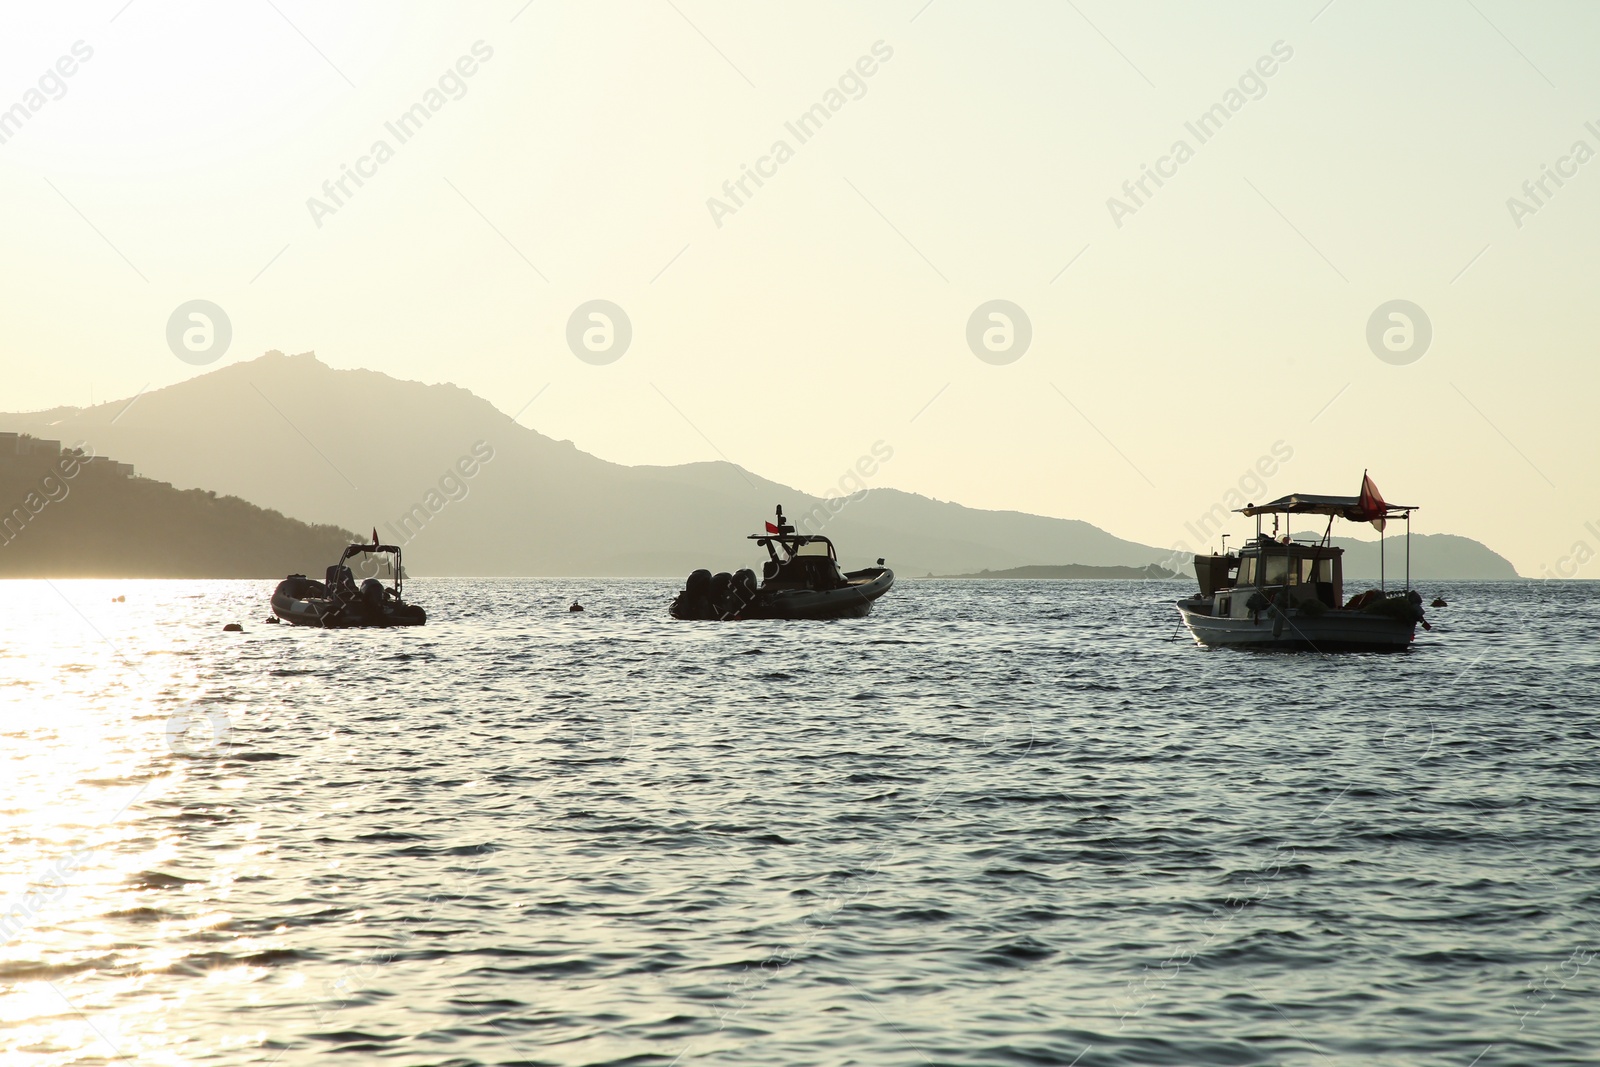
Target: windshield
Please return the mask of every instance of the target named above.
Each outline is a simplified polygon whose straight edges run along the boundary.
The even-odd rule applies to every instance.
[[[1332,558],[1326,558],[1319,560],[1303,559],[1299,561],[1300,579],[1300,584],[1311,584],[1319,582],[1327,583],[1332,582]]]
[[[345,566],[349,567],[356,581],[359,582],[367,578],[376,578],[390,582],[394,577],[394,557],[387,553],[364,552],[353,556],[345,561]]]

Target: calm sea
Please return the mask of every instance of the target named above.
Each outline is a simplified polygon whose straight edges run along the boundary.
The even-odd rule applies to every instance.
[[[673,623],[664,613],[676,582],[610,580],[414,580],[407,589],[432,615],[420,631],[322,632],[263,624],[272,582],[69,581],[0,583],[0,841],[0,1064],[688,1064],[1471,1065],[1600,1064],[1600,588],[1587,583],[1438,584],[1449,603],[1408,654],[1324,656],[1204,651],[1179,631],[1172,603],[1187,583],[905,581],[867,619],[832,623]]]

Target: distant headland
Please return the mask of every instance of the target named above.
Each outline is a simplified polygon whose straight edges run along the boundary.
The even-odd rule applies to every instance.
[[[1062,565],[1033,565],[991,571],[987,570],[971,573],[934,576],[939,578],[960,579],[1097,580],[1168,580],[1184,576],[1155,564],[1139,567],[1066,564]]]

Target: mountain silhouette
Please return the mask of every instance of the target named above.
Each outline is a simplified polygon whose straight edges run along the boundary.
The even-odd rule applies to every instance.
[[[289,356],[271,352],[135,398],[89,407],[0,416],[0,428],[87,444],[175,487],[216,490],[308,522],[365,532],[376,526],[383,541],[405,546],[407,570],[416,575],[683,576],[696,567],[727,569],[754,564],[758,554],[745,539],[779,503],[805,529],[828,534],[848,567],[883,557],[902,574],[969,573],[1046,563],[1141,567],[1170,559],[1169,551],[1117,538],[1083,521],[969,508],[885,487],[830,503],[723,462],[633,467],[607,462],[518,424],[488,402],[455,385],[404,381],[370,370],[333,370],[310,353]],[[323,565],[320,555],[292,569]]]
[[[114,456],[152,478],[233,495],[302,520],[362,531],[376,526],[383,541],[405,545],[408,571],[420,575],[682,575],[696,567],[729,568],[753,563],[757,554],[745,539],[781,502],[793,519],[810,514],[824,501],[722,462],[632,467],[607,462],[519,425],[486,401],[458,387],[398,380],[369,370],[332,370],[311,353],[289,356],[274,352],[127,401],[0,417],[0,428],[90,444],[97,454]],[[1005,512],[979,511],[881,487],[856,497],[822,527],[850,564],[885,556],[905,573],[973,570],[1062,558],[1099,564],[1143,565],[1163,555],[1158,549],[1122,540],[1086,523]]]
[[[1475,540],[1452,534],[1413,534],[1411,546],[1411,577],[1414,585],[1417,581],[1468,578],[1488,580],[1516,579],[1518,575],[1512,563]],[[1332,544],[1344,549],[1343,571],[1348,589],[1353,578],[1367,579],[1375,585],[1380,575],[1379,542],[1335,537]],[[1382,551],[1388,583],[1403,582],[1406,571],[1406,549],[1404,532],[1391,530]]]

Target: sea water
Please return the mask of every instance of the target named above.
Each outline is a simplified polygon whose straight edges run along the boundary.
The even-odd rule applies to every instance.
[[[1324,656],[1201,649],[1180,628],[1173,604],[1186,582],[903,581],[867,619],[822,623],[676,623],[665,616],[676,582],[637,580],[417,580],[406,591],[431,617],[420,630],[324,631],[265,624],[271,582],[77,581],[0,582],[0,841],[0,1063],[245,1064],[1372,1064],[1547,1065],[1600,1063],[1600,589],[1591,583],[1443,583],[1423,590],[1447,599],[1408,653]]]

